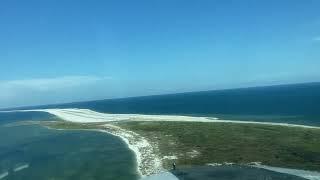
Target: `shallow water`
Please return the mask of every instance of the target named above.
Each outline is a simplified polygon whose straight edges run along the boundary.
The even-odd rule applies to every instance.
[[[303,178],[298,177],[291,175],[274,172],[267,170],[256,168],[244,166],[231,165],[224,165],[222,166],[205,166],[190,168],[178,169],[171,172],[175,175],[181,180],[212,180],[210,179],[219,180],[303,180]]]
[[[119,138],[104,133],[84,131],[62,131],[50,130],[36,125],[7,127],[3,124],[25,120],[51,120],[57,118],[45,112],[21,112],[19,113],[0,113],[0,179],[71,179],[106,179],[129,180],[139,179],[136,170],[135,156]],[[96,101],[61,105],[43,106],[37,108],[87,108],[95,111],[113,113],[163,114],[206,116],[217,117],[221,119],[276,122],[313,125],[320,125],[319,119],[320,115],[316,105],[320,102],[320,90],[320,83],[313,86],[299,86],[285,87],[248,89],[193,93],[135,98],[112,100]],[[187,169],[183,169],[174,173],[181,179],[219,179],[223,180],[230,179],[271,179],[298,179],[296,177],[259,169],[239,167],[222,167],[206,167]],[[307,95],[311,92],[318,92],[314,98]],[[13,171],[20,167],[26,167],[18,171]],[[5,176],[8,171],[9,175]]]
[[[0,121],[0,174],[9,172],[8,176],[2,177],[3,180],[11,179],[16,180],[40,179],[44,180],[55,179],[63,180],[68,179],[82,179],[86,180],[95,179],[109,179],[130,180],[139,179],[136,170],[136,162],[134,154],[127,147],[127,145],[118,138],[105,133],[85,131],[62,131],[52,130],[36,125],[6,126],[6,122]]]

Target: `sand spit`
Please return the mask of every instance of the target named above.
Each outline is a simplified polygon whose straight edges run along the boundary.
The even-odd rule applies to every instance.
[[[217,118],[207,117],[178,116],[166,115],[151,115],[129,114],[113,114],[101,113],[86,109],[37,109],[33,110],[4,111],[0,112],[30,112],[34,111],[45,112],[52,114],[64,120],[72,122],[81,123],[106,122],[129,121],[155,121],[188,122],[199,122],[222,123],[252,124],[270,125],[277,126],[294,127],[305,128],[320,129],[320,127],[303,125],[281,123],[248,121],[226,120],[218,120]],[[101,131],[109,133],[119,137],[128,144],[129,148],[136,154],[138,170],[142,176],[155,174],[162,170],[161,159],[155,155],[153,147],[145,138],[131,131],[126,130],[114,125],[104,124]],[[258,164],[249,165],[257,168],[261,168],[277,172],[294,175],[311,180],[320,180],[320,173],[318,172],[300,170],[267,166]],[[211,163],[215,166],[221,164]],[[229,165],[233,163],[226,163],[223,165]]]
[[[54,115],[63,119],[67,121],[83,123],[98,122],[104,122],[121,121],[125,120],[138,121],[187,121],[196,122],[194,121],[201,122],[208,122],[212,121],[204,117],[181,116],[167,115],[153,115],[131,114],[117,114],[101,113],[97,112],[87,109],[35,109],[33,110],[27,110],[5,111],[0,111],[1,112],[38,112],[36,111],[42,112],[46,112]]]
[[[47,112],[67,121],[73,122],[84,123],[103,122],[126,121],[128,120],[133,121],[161,121],[184,122],[201,122],[222,123],[226,123],[249,124],[253,124],[270,125],[279,126],[294,127],[307,128],[320,129],[320,127],[314,126],[303,125],[284,123],[265,122],[249,121],[227,120],[222,120],[215,117],[199,117],[189,116],[167,115],[153,115],[131,114],[117,114],[101,113],[93,111],[88,109],[83,109],[72,108],[68,109],[42,109],[26,110],[4,111],[0,111],[0,113],[3,112]]]
[[[112,125],[108,124],[104,124],[106,125],[102,125],[103,130],[100,131],[106,132],[119,137],[125,142],[131,150],[135,153],[137,162],[138,170],[139,174],[143,176],[148,176],[154,174],[156,174],[163,170],[161,161],[159,157],[154,153],[154,148],[157,148],[153,146],[145,139],[145,138],[131,131],[125,130],[117,126]]]

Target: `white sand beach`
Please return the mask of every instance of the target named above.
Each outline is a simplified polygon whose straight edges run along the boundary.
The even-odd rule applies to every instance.
[[[141,180],[179,180],[178,178],[169,172],[165,171],[166,172],[161,172],[157,174],[142,178]]]
[[[46,112],[54,115],[66,121],[81,123],[107,122],[118,121],[156,121],[189,122],[199,122],[222,123],[226,123],[249,124],[253,124],[270,125],[279,126],[294,127],[307,128],[320,129],[320,127],[314,126],[296,124],[282,123],[269,122],[247,121],[229,120],[219,119],[215,117],[199,117],[191,116],[169,115],[154,115],[132,114],[118,114],[102,113],[86,109],[68,108],[70,109],[40,109],[26,110],[4,111],[0,111],[0,113],[3,112]]]
[[[243,165],[247,166],[269,170],[275,172],[281,173],[288,174],[304,178],[310,180],[320,180],[320,172],[303,170],[286,168],[276,167],[264,165],[261,164],[261,162],[250,162],[252,163],[245,164]],[[210,163],[206,165],[212,166],[233,165],[237,163],[228,162],[224,162],[226,163]]]
[[[107,129],[105,130],[100,130],[103,132],[109,133],[116,136],[120,137],[128,146],[134,153],[136,157],[138,169],[137,170],[142,177],[147,176],[161,172],[163,170],[161,160],[154,152],[154,148],[157,148],[153,146],[145,139],[145,138],[131,131],[128,131],[116,126],[108,124],[103,125],[103,127]]]
[[[307,128],[320,129],[320,127],[303,125],[281,123],[265,122],[247,121],[225,120],[221,120],[217,118],[209,117],[178,116],[170,115],[152,115],[130,114],[115,114],[101,113],[86,109],[35,109],[33,110],[3,111],[0,112],[34,112],[32,111],[46,112],[54,115],[66,121],[78,123],[110,122],[119,121],[160,121],[195,122],[218,123],[227,123],[250,124],[256,124],[278,126],[292,127]],[[138,170],[139,174],[143,177],[158,173],[162,171],[161,159],[168,158],[166,157],[157,157],[154,153],[154,147],[144,138],[133,132],[125,130],[113,125],[107,124],[102,126],[107,130],[100,130],[112,134],[121,138],[136,155]],[[273,167],[261,165],[255,165],[252,167],[262,168],[277,172],[290,174],[302,177],[311,180],[320,180],[320,172],[315,172],[291,169]],[[168,176],[168,173],[163,174]]]

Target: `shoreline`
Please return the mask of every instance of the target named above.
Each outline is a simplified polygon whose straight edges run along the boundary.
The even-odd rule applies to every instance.
[[[150,176],[148,175],[156,174],[162,171],[163,171],[162,163],[160,158],[154,152],[154,147],[143,137],[134,132],[125,130],[117,126],[108,124],[105,124],[100,126],[104,128],[98,131],[108,133],[112,135],[116,136],[123,140],[127,145],[130,150],[134,152],[136,158],[137,164],[137,169],[141,177]]]
[[[42,125],[46,128],[51,129],[49,130],[64,131],[91,131],[105,133],[109,134],[113,136],[117,137],[126,144],[128,149],[133,152],[134,155],[136,159],[136,170],[141,179],[142,178],[143,178],[150,175],[156,174],[163,171],[161,160],[157,155],[153,153],[153,146],[145,140],[145,138],[133,132],[128,133],[127,131],[117,126],[110,125],[108,124],[101,125],[105,127],[107,127],[111,129],[107,130],[102,127],[100,130],[99,128],[93,129],[67,129],[53,128],[47,125]],[[133,136],[129,133],[133,133],[136,137],[134,138],[143,138],[143,143],[138,143],[133,138],[132,140]],[[142,155],[141,151],[143,151],[140,149],[145,149],[144,152],[148,152],[146,154]],[[152,158],[154,159],[147,158],[145,157],[149,155],[154,157]],[[41,125],[41,121],[37,124]],[[144,165],[148,164],[151,166],[146,166]],[[154,160],[154,162],[151,161]]]
[[[113,136],[117,137],[126,144],[128,149],[133,152],[136,159],[136,168],[138,175],[142,178],[165,171],[162,166],[161,159],[153,152],[154,147],[149,142],[145,140],[145,138],[133,132],[130,132],[121,128],[120,127],[108,124],[103,124],[105,125],[100,125],[101,129],[98,128],[94,129],[81,129],[83,128],[75,129],[69,129],[53,128],[47,125],[43,125],[44,127],[52,130],[65,131],[92,131],[106,133]],[[141,141],[136,141],[136,139],[141,139]],[[41,125],[41,122],[36,123]],[[151,157],[153,158],[146,158]]]
[[[316,171],[297,169],[288,168],[272,166],[265,165],[260,162],[252,162],[244,164],[240,164],[231,162],[224,162],[222,163],[209,163],[205,165],[210,166],[224,166],[241,165],[255,168],[259,168],[269,170],[275,172],[293,175],[304,178],[310,180],[320,180],[320,172]],[[113,135],[118,137],[125,142],[130,150],[134,152],[138,164],[141,163],[141,159],[146,158],[143,156],[141,156],[141,150],[139,150],[139,147],[135,141],[129,140],[131,136],[129,132],[133,133],[137,135],[137,134],[131,131],[125,130],[117,126],[109,124],[99,125],[105,127],[110,127],[114,130],[110,131],[103,129],[59,129],[47,127],[47,128],[57,130],[75,130],[96,131]],[[155,175],[163,173],[170,173],[161,167],[151,168],[153,169],[147,169],[143,166],[137,166],[137,170],[140,175],[141,180],[149,177]],[[148,148],[150,148],[150,152],[153,153],[152,149],[153,149],[152,145],[148,142]],[[161,165],[161,160],[166,158],[167,156],[158,159]],[[140,170],[142,169],[147,170],[145,174]],[[138,135],[138,137],[143,138],[142,136]],[[169,159],[172,156],[168,156]]]
[[[110,122],[133,121],[138,121],[142,122],[153,121],[178,122],[199,122],[222,123],[247,124],[269,125],[274,126],[292,127],[314,129],[320,129],[320,127],[316,126],[301,125],[295,124],[282,123],[264,122],[248,121],[226,120],[218,120],[217,118],[203,117],[155,115],[141,115],[133,114],[135,115],[121,114],[119,118],[117,114],[111,114],[97,113],[93,111],[84,109],[57,109],[51,110],[45,109],[43,110],[22,110],[23,112],[28,111],[35,111],[46,112],[57,116],[63,120],[76,123],[89,124],[95,122],[104,122],[106,123]],[[108,124],[104,124],[99,126],[103,129],[91,129],[94,130],[111,134],[120,138],[127,144],[129,149],[134,152],[137,163],[137,170],[143,179],[143,177],[161,172],[163,170],[161,161],[162,159],[157,156],[154,151],[154,147],[143,137],[134,132],[123,129],[115,125]],[[252,167],[265,169],[277,172],[299,176],[311,180],[320,180],[320,172],[276,167],[269,166],[258,164],[254,164]],[[73,119],[78,117],[81,119]],[[89,119],[89,121],[83,121]]]
[[[44,109],[22,110],[4,111],[0,111],[0,113],[21,112],[45,112],[56,116],[66,121],[78,123],[87,123],[110,122],[131,121],[146,122],[151,121],[174,122],[197,122],[220,123],[225,123],[246,124],[250,124],[267,125],[276,126],[293,127],[315,129],[320,129],[320,126],[305,125],[289,123],[273,122],[248,121],[218,119],[215,117],[193,116],[171,115],[155,115],[133,114],[119,114],[101,113],[88,109],[68,108],[65,109]]]
[[[240,165],[245,166],[262,169],[268,170],[274,172],[292,175],[299,177],[304,178],[308,180],[320,180],[320,172],[314,171],[304,170],[288,168],[276,167],[272,166],[264,165],[260,162],[253,162],[245,164],[238,164],[230,162],[225,162],[223,163],[210,163],[206,165],[211,166],[225,166]]]

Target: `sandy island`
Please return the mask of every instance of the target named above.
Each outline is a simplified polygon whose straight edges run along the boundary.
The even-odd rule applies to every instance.
[[[159,148],[156,143],[149,142],[148,139],[135,132],[121,126],[120,122],[176,122],[219,123],[250,124],[274,126],[278,126],[313,129],[320,129],[320,127],[280,123],[244,121],[225,120],[221,120],[211,117],[199,117],[183,116],[161,115],[151,115],[129,114],[111,114],[101,113],[86,109],[36,109],[34,110],[19,110],[20,112],[35,111],[46,112],[54,115],[66,121],[81,124],[81,127],[86,126],[93,126],[92,130],[99,126],[99,131],[110,133],[121,138],[136,155],[137,165],[137,170],[141,176],[147,176],[161,172],[166,171],[162,164],[166,160],[174,160],[178,158],[176,155],[169,154],[160,156],[160,153],[154,153],[159,151]],[[313,180],[320,180],[320,173],[315,171],[309,171],[285,168],[281,168],[263,165],[259,163],[249,164],[254,167],[262,168],[278,172],[290,174]],[[187,154],[192,157],[198,155],[196,149]],[[211,165],[218,165],[222,163],[211,163]],[[8,113],[13,111],[4,111]]]

